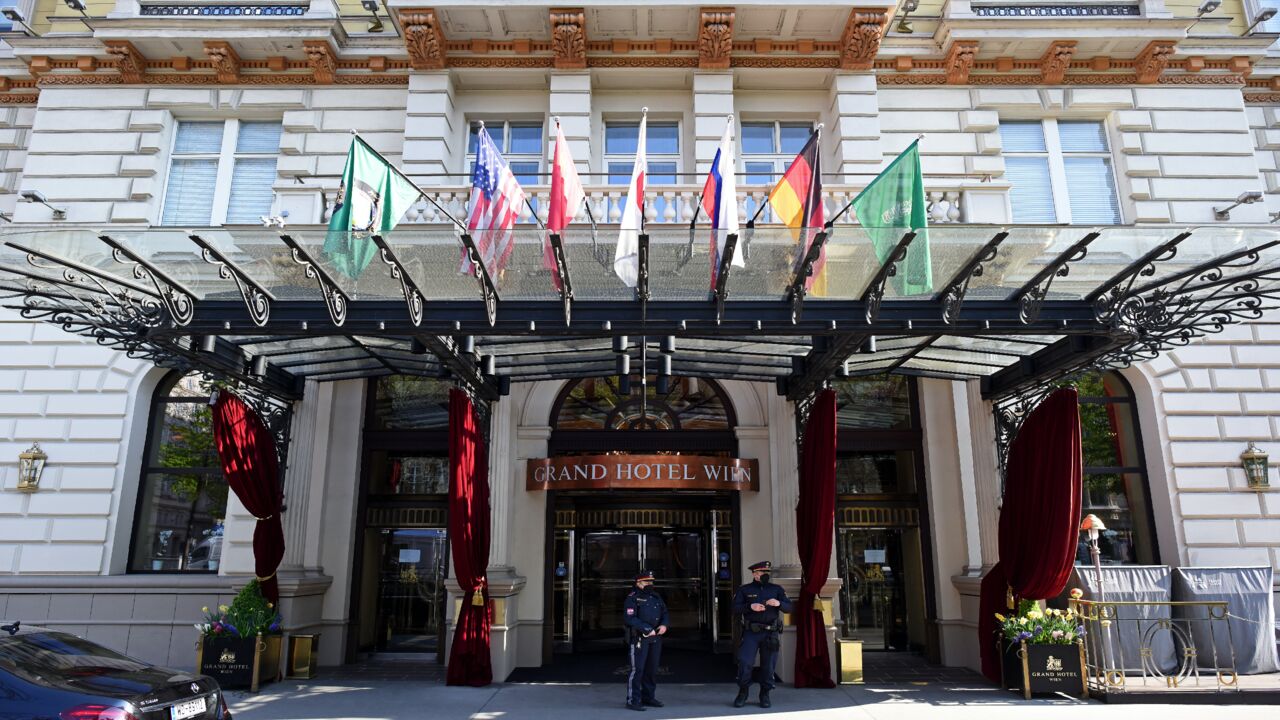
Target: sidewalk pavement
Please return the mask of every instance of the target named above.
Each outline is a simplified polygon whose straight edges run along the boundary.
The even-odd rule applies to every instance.
[[[1147,705],[1108,705],[1095,701],[1050,698],[1027,701],[1014,694],[974,682],[927,682],[869,686],[840,686],[832,690],[798,690],[782,685],[772,693],[773,707],[767,711],[755,704],[756,688],[752,689],[751,704],[739,710],[730,706],[737,687],[731,684],[660,684],[659,697],[667,706],[640,713],[628,712],[623,705],[625,689],[621,683],[502,683],[483,688],[448,687],[439,682],[348,678],[293,680],[267,685],[259,694],[227,693],[236,720],[584,720],[631,718],[638,720],[681,720],[760,717],[782,720],[901,720],[921,718],[948,720],[1080,720],[1084,711],[1090,720],[1171,720],[1175,718],[1280,718],[1277,706]]]

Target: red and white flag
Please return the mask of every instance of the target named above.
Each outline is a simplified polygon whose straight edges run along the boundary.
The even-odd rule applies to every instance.
[[[578,214],[585,198],[585,194],[567,143],[557,118],[556,125],[557,132],[553,155],[552,173],[548,215],[546,223],[549,233],[562,234],[564,230]],[[553,270],[552,276],[555,287],[558,291],[561,287],[559,276],[555,271],[555,261],[549,237],[544,246],[544,267]]]
[[[639,126],[636,156],[620,223],[620,233],[615,251],[614,266],[615,274],[629,287],[635,287],[638,281],[639,265],[638,249],[639,245],[638,238],[643,229],[645,205],[645,178],[647,170],[646,143],[647,109],[646,107]]]

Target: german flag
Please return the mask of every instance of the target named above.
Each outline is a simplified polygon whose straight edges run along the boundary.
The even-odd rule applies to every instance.
[[[824,211],[821,199],[821,172],[819,150],[820,129],[816,129],[769,195],[769,202],[777,219],[792,229],[821,227],[824,223]]]

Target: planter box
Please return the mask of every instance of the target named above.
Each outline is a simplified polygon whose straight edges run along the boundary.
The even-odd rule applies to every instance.
[[[1028,644],[1024,642],[1016,646],[1007,643],[1002,659],[1005,670],[1005,688],[1013,688],[1010,680],[1014,680],[1026,699],[1038,694],[1062,694],[1074,697],[1088,698],[1088,693],[1083,642],[1070,645],[1044,644]],[[1008,660],[1011,655],[1017,659],[1012,670]]]
[[[278,676],[281,653],[282,639],[280,635],[259,636],[255,638],[201,637],[198,642],[197,672],[215,678],[223,689],[248,689],[253,692],[257,691],[261,683],[275,681]]]

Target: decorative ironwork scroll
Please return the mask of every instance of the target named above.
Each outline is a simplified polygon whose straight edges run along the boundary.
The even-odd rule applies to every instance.
[[[479,284],[488,322],[491,327],[496,324],[498,294],[488,269],[484,263],[480,251],[469,234],[462,234],[460,238],[463,244],[469,260],[472,266],[474,275]]]
[[[315,260],[311,258],[295,240],[289,235],[281,234],[280,238],[290,248],[293,261],[299,265],[303,266],[306,276],[317,281],[320,290],[331,319],[335,326],[341,327],[345,322],[350,302],[349,296],[341,289],[337,283]]]
[[[425,304],[424,296],[410,275],[407,269],[380,235],[373,235],[371,239],[378,247],[382,261],[389,267],[389,271],[392,278],[399,281],[409,314],[410,319],[415,327],[421,326]]]
[[[1092,232],[1060,254],[1040,271],[1012,297],[1019,303],[1019,319],[1025,324],[1031,324],[1037,320],[1044,301],[1049,292],[1055,278],[1068,276],[1070,269],[1070,264],[1082,260],[1086,257],[1089,244],[1101,234],[1097,232]]]
[[[1101,322],[1111,322],[1119,312],[1120,301],[1126,298],[1132,290],[1135,283],[1140,277],[1150,277],[1155,274],[1157,263],[1173,260],[1177,253],[1177,246],[1192,233],[1184,232],[1161,244],[1130,265],[1086,296],[1086,300],[1093,303],[1096,316]]]
[[[791,321],[793,325],[799,321],[803,307],[804,298],[807,293],[808,278],[813,275],[815,265],[822,255],[823,246],[833,231],[829,225],[814,235],[805,254],[797,268],[796,272],[786,292],[786,300],[791,306]],[[807,227],[801,230],[802,235],[810,231]],[[723,301],[716,307],[722,312]],[[736,236],[730,236],[736,244]],[[722,260],[722,269],[726,265]]]
[[[935,295],[935,300],[942,303],[942,319],[945,324],[952,325],[958,318],[972,278],[983,276],[984,264],[995,258],[1000,243],[1008,236],[1008,232],[1000,232],[985,244],[955,275],[940,292]]]
[[[726,236],[725,243],[717,272],[716,282],[712,291],[712,295],[716,308],[716,324],[718,325],[722,322],[725,302],[729,294],[728,288],[732,265],[738,242],[738,236],[735,232]],[[797,300],[792,299],[793,313],[793,323],[798,319],[799,310]],[[816,237],[813,244],[818,245],[820,241]],[[800,292],[802,297],[803,289],[803,282],[801,282],[801,288]]]
[[[558,290],[561,299],[566,327],[571,324],[571,312],[573,296],[573,291],[568,262],[564,249],[562,237],[557,233],[551,233],[549,239],[555,264],[554,271],[556,273]]]
[[[223,254],[213,245],[199,236],[192,233],[189,237],[201,250],[202,257],[206,262],[218,267],[219,278],[232,280],[236,285],[252,321],[259,327],[265,327],[270,319],[270,303],[277,300],[268,290],[254,280],[241,268]]]
[[[869,325],[873,324],[878,317],[889,279],[897,275],[897,265],[906,258],[908,247],[916,236],[916,232],[907,232],[889,254],[863,293],[862,299],[866,305],[864,321]]]

